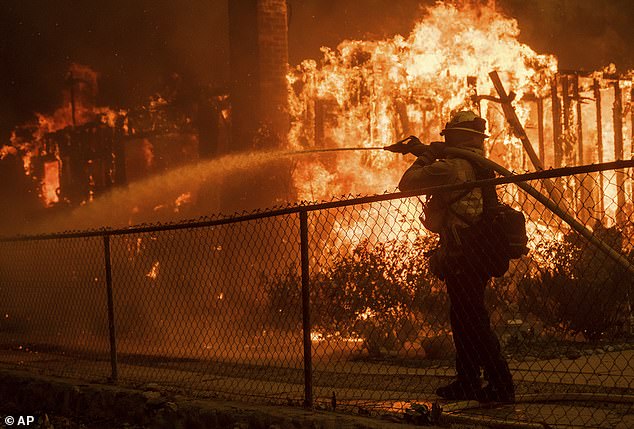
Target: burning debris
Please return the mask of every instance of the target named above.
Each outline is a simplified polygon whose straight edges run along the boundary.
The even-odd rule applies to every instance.
[[[70,68],[61,106],[49,115],[37,113],[37,120],[15,127],[9,144],[0,147],[0,159],[5,167],[11,159],[20,159],[23,169],[13,171],[3,170],[6,180],[28,182],[32,193],[40,199],[39,209],[32,204],[27,213],[29,218],[46,208],[72,208],[85,205],[115,188],[125,187],[130,183],[202,159],[217,155],[221,147],[225,147],[229,124],[227,97],[220,92],[201,91],[196,95],[173,92],[165,97],[158,95],[150,99],[146,105],[127,110],[96,106],[98,74],[86,66],[74,65]],[[191,203],[191,193],[183,188],[173,202],[163,201],[153,206],[173,207],[173,212],[179,212],[186,205]],[[135,207],[129,207],[130,213],[134,212]]]

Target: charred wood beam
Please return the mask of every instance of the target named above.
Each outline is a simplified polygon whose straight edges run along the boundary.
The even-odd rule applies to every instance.
[[[573,82],[573,96],[576,102],[576,112],[577,120],[576,124],[577,146],[577,161],[578,165],[583,165],[584,161],[584,155],[582,123],[582,111],[581,107],[582,101],[580,96],[579,85],[579,77],[577,74]]]
[[[553,127],[554,158],[554,168],[560,168],[562,164],[562,133],[561,110],[560,100],[558,96],[558,88],[557,75],[551,80],[551,95],[552,105]]]
[[[495,88],[499,95],[499,99],[506,119],[511,127],[514,133],[520,140],[534,167],[539,170],[543,170],[543,165],[535,152],[517,115],[511,103],[511,102],[514,97],[514,93],[507,94],[497,72],[494,71],[489,73],[489,75]]]
[[[597,141],[597,159],[598,163],[603,163],[603,147],[602,124],[601,88],[598,79],[594,79],[593,84],[593,89],[595,101],[596,119]],[[605,215],[604,198],[604,176],[601,171],[599,174],[599,202],[600,218],[603,219]]]
[[[605,72],[599,73],[592,71],[583,70],[563,69],[558,70],[558,74],[562,76],[564,75],[573,76],[585,77],[590,78],[596,78],[599,74],[603,80],[613,80],[632,81],[632,76],[628,73],[611,73]]]
[[[537,104],[538,126],[538,143],[539,157],[542,165],[545,165],[545,155],[544,132],[544,113],[543,98],[538,98],[536,104]]]
[[[595,205],[593,195],[591,191],[592,187],[590,183],[590,178],[585,176],[581,178],[576,178],[575,183],[578,201],[577,212],[582,222],[586,223],[592,216]],[[576,124],[577,146],[577,165],[584,165],[584,160],[583,129],[582,110],[581,106],[583,101],[580,95],[579,84],[579,77],[577,74],[573,81],[573,96],[576,103]]]
[[[569,80],[567,75],[563,75],[561,78],[562,93],[563,109],[563,130],[565,134],[570,128],[569,118],[570,120],[570,105],[569,84]]]
[[[513,93],[507,94],[496,71],[491,71],[489,75],[500,98],[500,102],[506,119],[511,126],[515,134],[520,140],[534,167],[538,170],[543,170],[543,166],[538,158],[526,133],[511,103],[513,97]],[[544,179],[543,184],[552,199],[561,206],[564,211],[568,211],[568,205],[561,192],[561,188],[548,179]]]
[[[620,83],[617,81],[613,83],[614,93],[613,115],[614,133],[614,142],[615,160],[623,160],[623,117],[622,96],[622,92],[620,87]],[[624,211],[625,207],[624,173],[623,170],[617,170],[616,173],[617,199],[617,213],[616,215],[617,223],[621,224],[625,219],[625,215]]]

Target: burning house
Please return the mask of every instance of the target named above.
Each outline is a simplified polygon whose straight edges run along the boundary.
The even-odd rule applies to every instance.
[[[10,145],[20,152],[28,175],[34,179],[44,206],[84,204],[112,189],[179,166],[233,152],[270,151],[276,149],[301,151],[319,148],[381,147],[413,133],[425,141],[435,140],[435,132],[441,128],[453,110],[467,108],[480,111],[489,123],[488,155],[515,171],[576,165],[627,158],[632,154],[631,119],[632,75],[606,68],[595,72],[559,70],[555,56],[538,53],[518,40],[518,22],[502,14],[493,2],[466,2],[462,5],[440,4],[428,7],[409,35],[376,40],[349,40],[334,48],[323,48],[321,60],[306,60],[291,68],[288,64],[288,30],[293,18],[286,0],[252,0],[228,3],[228,26],[231,75],[227,90],[195,88],[174,73],[164,91],[141,106],[112,109],[96,106],[98,74],[84,66],[74,65],[68,73],[62,106],[50,115],[39,114],[37,123],[16,130]],[[349,193],[374,193],[393,187],[406,163],[387,153],[362,151],[323,156],[295,157],[247,176],[242,172],[227,176],[214,192],[222,203],[214,210],[228,212],[298,200],[318,200]],[[621,191],[601,186],[588,196],[579,183],[564,184],[582,218],[601,218],[605,196],[618,198],[620,211],[625,213],[631,185],[619,182]],[[522,141],[508,125],[489,74],[498,70],[503,86],[513,94],[512,103],[539,163],[530,157]],[[258,184],[258,192],[249,190]]]

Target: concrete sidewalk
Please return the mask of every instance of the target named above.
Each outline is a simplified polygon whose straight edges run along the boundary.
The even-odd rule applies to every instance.
[[[628,363],[634,360],[634,350],[570,359],[535,360],[523,362],[510,362],[518,388],[518,404],[486,409],[475,403],[476,407],[457,412],[461,416],[473,416],[512,422],[544,422],[552,426],[613,427],[633,419],[633,403],[560,402],[562,395],[573,392],[604,392],[616,394],[632,391],[634,369]],[[282,405],[269,407],[274,410],[302,406],[304,392],[302,368],[261,367],[248,364],[215,362],[206,360],[162,357],[134,356],[120,359],[119,366],[120,385],[143,392],[149,384],[153,386],[165,396],[179,395],[183,398],[238,400],[240,404],[269,403]],[[316,408],[331,409],[331,398],[336,392],[337,410],[346,410],[348,418],[361,414],[377,416],[390,411],[400,415],[413,403],[430,403],[439,400],[433,393],[436,387],[451,378],[453,370],[449,368],[409,368],[376,363],[347,361],[330,365],[318,364],[315,369],[313,394]],[[110,363],[105,355],[103,359],[90,359],[52,353],[0,350],[0,367],[11,370],[26,370],[25,377],[38,373],[64,377],[61,381],[80,386],[88,382],[104,385],[110,372]],[[382,427],[394,422],[381,421],[377,418],[368,419]],[[530,393],[541,393],[542,399],[536,402],[529,399]],[[241,405],[237,408],[261,410],[258,405]],[[187,404],[192,399],[183,399]]]

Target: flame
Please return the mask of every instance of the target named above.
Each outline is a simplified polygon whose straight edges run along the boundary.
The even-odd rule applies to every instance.
[[[44,170],[44,175],[42,187],[42,193],[46,206],[49,207],[60,200],[57,192],[60,186],[59,179],[59,163],[55,161],[45,163]]]
[[[155,261],[152,266],[150,270],[146,275],[146,277],[150,278],[152,280],[156,280],[158,277],[160,264],[159,261]]]
[[[466,81],[476,79],[478,93],[497,95],[489,79],[488,72],[498,69],[505,85],[517,93],[515,106],[521,121],[526,122],[531,110],[518,102],[526,94],[546,94],[549,90],[549,82],[557,70],[557,60],[552,56],[539,54],[517,40],[519,29],[516,21],[497,12],[493,3],[482,6],[467,2],[461,6],[439,3],[424,10],[423,16],[407,37],[401,36],[379,41],[344,41],[336,49],[322,48],[322,61],[305,60],[288,74],[290,111],[294,122],[288,136],[291,149],[304,149],[312,147],[372,147],[386,145],[413,133],[428,141],[433,133],[441,130],[453,111],[475,108],[471,100],[473,89]],[[336,158],[300,162],[295,170],[294,179],[299,198],[313,201],[347,193],[375,193],[395,185],[409,163],[389,152],[349,152]],[[491,137],[487,148],[493,158],[513,168],[521,168],[523,160],[521,143],[508,129],[498,106],[491,107],[483,101],[481,114],[488,120]],[[344,242],[348,236],[368,236],[373,226],[364,222],[360,224],[334,225],[333,232]],[[401,230],[407,222],[403,222],[401,227],[394,225],[391,234],[394,238],[411,232]],[[404,217],[415,219],[418,205],[410,204]],[[385,213],[378,213],[367,218],[384,218]]]
[[[191,192],[185,192],[177,197],[174,204],[175,206],[174,208],[174,212],[179,212],[181,207],[183,205],[191,203],[192,199],[192,195]]]

